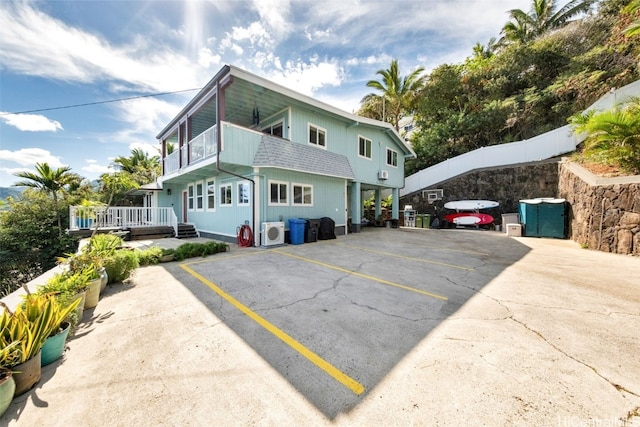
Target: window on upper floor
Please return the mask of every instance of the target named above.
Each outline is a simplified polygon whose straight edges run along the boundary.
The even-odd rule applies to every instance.
[[[269,205],[288,205],[288,183],[286,182],[275,181],[269,180]]]
[[[358,150],[359,156],[369,159],[371,159],[371,147],[372,145],[371,140],[361,136],[358,137],[359,142],[359,146]]]
[[[268,134],[279,137],[284,137],[283,130],[283,121],[281,120],[267,127],[262,129],[262,132]]]
[[[309,185],[303,184],[292,183],[293,201],[293,206],[313,206],[313,186]]]
[[[232,206],[232,186],[231,184],[227,184],[225,185],[221,185],[220,188],[220,205],[221,207],[225,207]]]
[[[326,130],[315,125],[309,123],[308,129],[309,137],[308,139],[309,143],[326,149]]]
[[[397,167],[398,163],[398,153],[394,150],[387,148],[387,157],[386,164],[390,166]]]

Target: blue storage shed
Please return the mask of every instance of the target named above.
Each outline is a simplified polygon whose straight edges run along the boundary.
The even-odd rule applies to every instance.
[[[538,198],[534,199],[519,200],[519,211],[521,223],[523,224],[523,235],[527,237],[543,237],[566,238],[567,232],[567,204],[565,199],[547,198]]]

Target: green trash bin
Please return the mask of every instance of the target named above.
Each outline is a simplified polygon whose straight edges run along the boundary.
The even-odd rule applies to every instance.
[[[415,225],[416,228],[422,228],[423,219],[423,215],[421,214],[416,214]]]
[[[422,224],[422,228],[430,228],[431,220],[431,215],[429,214],[424,214],[423,217]]]

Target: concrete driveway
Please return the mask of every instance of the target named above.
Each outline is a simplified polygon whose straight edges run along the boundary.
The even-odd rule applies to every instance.
[[[497,232],[454,230],[370,229],[335,240],[269,249],[233,247],[229,253],[139,269],[132,285],[111,285],[97,307],[86,315],[62,360],[43,369],[43,378],[37,388],[16,399],[0,421],[14,425],[331,425],[640,425],[640,259],[583,250],[571,241],[544,239],[511,238]]]

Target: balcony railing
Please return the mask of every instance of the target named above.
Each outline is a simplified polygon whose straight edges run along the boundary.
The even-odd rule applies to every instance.
[[[191,140],[185,145],[178,150],[165,157],[164,162],[164,174],[168,175],[179,170],[181,164],[183,168],[213,156],[217,153],[217,125],[214,125]]]
[[[90,229],[96,228],[101,229],[109,228],[120,229],[139,227],[172,226],[176,235],[178,232],[178,220],[172,208],[168,207],[96,207],[70,206],[70,219],[69,230]]]

